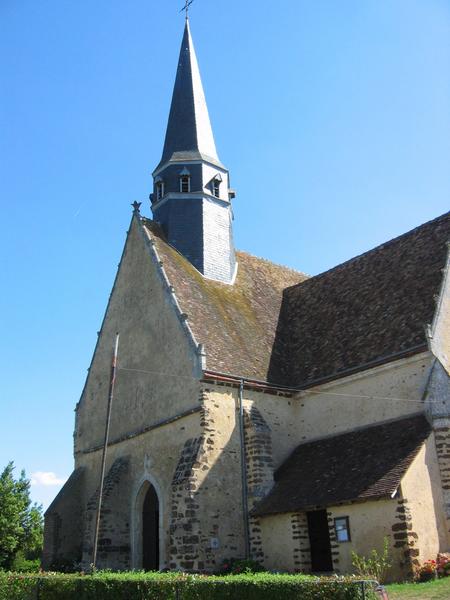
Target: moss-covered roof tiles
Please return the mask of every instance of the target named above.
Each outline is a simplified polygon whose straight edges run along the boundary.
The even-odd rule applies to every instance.
[[[248,378],[266,380],[281,305],[283,289],[306,279],[306,275],[243,252],[237,252],[238,269],[236,280],[232,286],[204,278],[181,254],[167,243],[159,227],[153,221],[143,220],[144,224],[154,241],[168,278],[174,289],[182,310],[187,314],[189,324],[198,342],[204,344],[206,353],[206,366],[208,370],[244,376]]]
[[[242,252],[237,252],[238,270],[235,284],[228,285],[206,279],[180,254],[166,242],[160,228],[153,222],[143,218],[142,222],[154,240],[168,277],[197,341],[205,345],[207,370],[225,373],[294,388],[333,378],[427,348],[426,325],[432,322],[435,306],[435,297],[439,293],[450,234],[450,212],[322,274],[311,277]]]

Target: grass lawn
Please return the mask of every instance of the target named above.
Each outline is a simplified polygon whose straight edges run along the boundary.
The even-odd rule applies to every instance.
[[[450,577],[446,578],[424,583],[411,583],[386,585],[386,587],[390,600],[450,600]]]

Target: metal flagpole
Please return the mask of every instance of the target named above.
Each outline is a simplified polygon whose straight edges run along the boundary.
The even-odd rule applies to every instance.
[[[101,472],[99,490],[99,495],[95,527],[93,552],[92,567],[94,569],[96,568],[98,541],[100,521],[105,473],[106,459],[110,425],[112,401],[113,400],[116,376],[119,339],[119,333],[116,333],[115,343],[112,361],[107,409],[105,432],[101,465]]]

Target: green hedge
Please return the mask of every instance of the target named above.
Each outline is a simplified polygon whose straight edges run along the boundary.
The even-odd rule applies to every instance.
[[[359,600],[363,598],[361,584],[352,579],[338,578],[320,578],[290,575],[258,574],[217,577],[199,576],[200,575],[125,573],[120,574],[102,573],[93,575],[37,574],[0,573],[0,600],[275,600]],[[364,598],[370,600],[377,598],[372,590],[366,589]]]

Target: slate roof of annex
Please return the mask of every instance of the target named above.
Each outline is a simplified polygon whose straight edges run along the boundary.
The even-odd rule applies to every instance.
[[[433,320],[436,296],[439,292],[450,233],[450,212],[322,274],[312,277],[243,252],[237,252],[238,272],[234,285],[227,285],[204,278],[186,259],[167,243],[159,227],[152,221],[143,218],[142,222],[154,240],[168,277],[197,341],[205,345],[207,370],[231,374],[292,387],[303,387],[316,380],[326,380],[407,354],[427,350],[425,327]]]
[[[431,427],[423,414],[410,417],[373,426],[299,445],[275,473],[275,484],[271,491],[255,508],[251,513],[257,516],[299,511],[307,509],[328,507],[343,503],[373,499],[390,498],[397,489],[403,477],[431,431]]]

